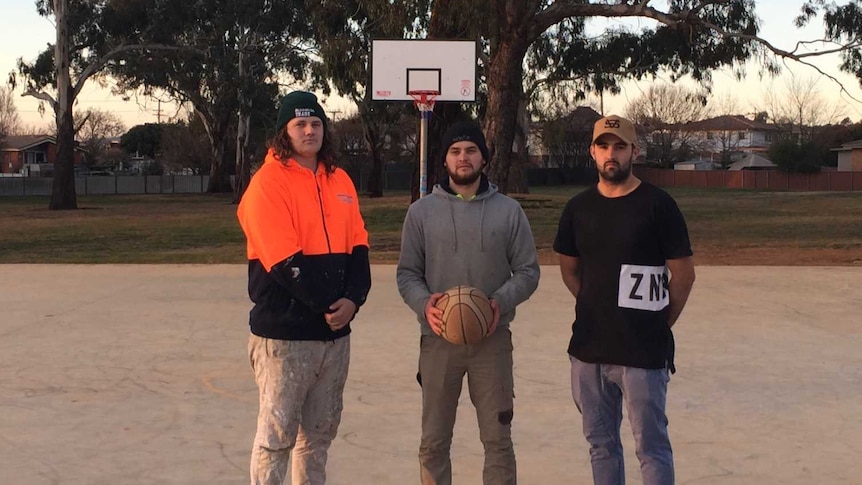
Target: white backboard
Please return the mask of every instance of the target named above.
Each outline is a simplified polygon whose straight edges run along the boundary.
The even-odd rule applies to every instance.
[[[453,40],[440,41],[434,40],[373,40],[371,56],[371,78],[372,99],[382,101],[413,101],[408,90],[439,90],[438,101],[476,102],[477,53],[475,41]]]

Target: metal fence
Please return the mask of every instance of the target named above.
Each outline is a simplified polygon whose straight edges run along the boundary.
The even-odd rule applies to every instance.
[[[177,194],[202,193],[206,191],[210,175],[173,175],[151,176],[119,176],[75,176],[75,183],[76,193],[80,195],[133,194]],[[50,196],[52,189],[52,178],[46,177],[1,177],[0,182],[0,196]]]
[[[75,176],[76,191],[78,195],[151,194],[188,194],[205,192],[209,181],[209,175],[183,175],[139,176],[112,175],[108,176]],[[52,177],[0,177],[0,196],[50,196],[52,189]],[[412,171],[399,169],[397,170],[383,170],[383,191],[401,190],[406,191],[410,190],[411,177]],[[367,190],[370,170],[353,170],[348,172],[360,193]],[[233,175],[230,180],[233,184]]]

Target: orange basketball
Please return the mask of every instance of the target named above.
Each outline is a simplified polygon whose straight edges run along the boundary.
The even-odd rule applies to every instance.
[[[475,288],[461,285],[447,290],[434,306],[443,311],[442,320],[442,336],[452,344],[474,344],[479,342],[487,335],[493,320],[493,311],[489,300],[483,292]]]

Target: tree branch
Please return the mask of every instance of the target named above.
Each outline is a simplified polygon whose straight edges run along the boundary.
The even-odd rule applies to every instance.
[[[37,91],[33,88],[29,88],[23,92],[21,96],[31,96],[43,101],[49,102],[52,106],[56,105],[56,100],[49,94],[43,91]]]
[[[530,34],[534,38],[552,26],[569,17],[643,17],[650,18],[668,26],[674,26],[685,20],[678,14],[671,15],[648,6],[649,1],[642,1],[636,5],[620,4],[613,5],[603,4],[593,4],[573,3],[578,0],[566,0],[556,2],[534,16],[530,30]]]
[[[79,76],[73,89],[73,98],[79,94],[86,80],[104,67],[108,62],[122,53],[137,50],[155,50],[176,51],[199,52],[199,50],[186,47],[181,47],[158,44],[131,44],[129,45],[121,45],[116,47],[103,56],[90,63]]]
[[[704,28],[726,39],[740,39],[759,45],[773,54],[785,60],[791,60],[812,68],[840,86],[840,90],[854,100],[859,101],[851,95],[839,80],[805,59],[808,58],[843,52],[862,47],[862,41],[850,42],[828,50],[805,53],[798,53],[799,48],[806,43],[812,43],[818,41],[798,42],[793,51],[789,51],[779,48],[760,36],[729,31],[696,15],[707,5],[721,4],[716,0],[706,1],[694,10],[684,10],[677,14],[669,14],[648,6],[649,0],[641,0],[636,4],[631,5],[623,3],[614,5],[573,3],[578,0],[557,1],[535,16],[529,31],[535,38],[553,25],[569,17],[642,17],[649,18],[670,27],[683,23],[687,23]]]

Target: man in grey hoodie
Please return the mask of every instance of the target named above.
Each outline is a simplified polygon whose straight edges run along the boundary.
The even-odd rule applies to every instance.
[[[426,485],[451,485],[450,447],[463,378],[466,373],[471,400],[476,408],[481,440],[485,450],[483,480],[486,485],[516,484],[516,464],[511,435],[513,404],[512,340],[509,325],[514,318],[516,306],[527,299],[538,287],[539,273],[536,248],[528,220],[517,201],[501,194],[482,172],[489,158],[484,136],[476,122],[459,122],[450,127],[443,138],[444,165],[449,179],[434,186],[432,194],[413,203],[408,211],[403,225],[401,251],[397,271],[397,283],[402,298],[417,315],[421,331],[418,379],[423,392],[422,433],[419,455],[421,484]],[[441,311],[433,306],[446,290],[457,285],[469,285],[479,289],[489,296],[494,313],[490,334],[476,345],[453,345],[441,337]]]

